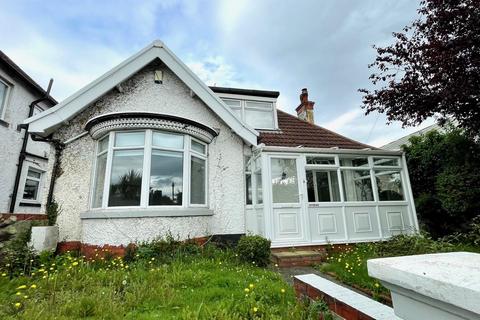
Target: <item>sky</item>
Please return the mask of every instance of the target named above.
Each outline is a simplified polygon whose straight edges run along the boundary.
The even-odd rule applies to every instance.
[[[49,78],[54,78],[52,96],[61,101],[141,49],[156,39],[160,39],[204,81],[209,85],[281,91],[277,107],[294,115],[302,88],[308,88],[310,100],[315,101],[315,123],[354,139],[377,147],[432,124],[433,120],[428,120],[418,127],[402,129],[399,123],[386,124],[386,116],[375,113],[365,117],[358,88],[371,88],[368,65],[375,57],[374,45],[387,45],[393,42],[392,32],[399,31],[417,17],[418,0],[239,0],[79,1],[17,1],[3,0],[0,15],[0,49],[4,52],[41,85],[46,88]]]

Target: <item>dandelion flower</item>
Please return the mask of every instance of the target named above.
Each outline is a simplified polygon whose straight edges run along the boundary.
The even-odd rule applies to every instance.
[[[35,289],[38,287],[34,284],[33,283],[30,287],[30,288]]]
[[[20,290],[22,289],[26,289],[28,287],[26,285],[22,285],[16,288]]]
[[[378,288],[380,286],[379,283],[375,283],[375,287]]]
[[[249,288],[252,289],[253,289],[254,285],[253,284],[249,284]]]
[[[253,311],[255,314],[258,310],[258,308],[257,307],[253,307]]]
[[[245,288],[244,290],[247,294],[250,290],[249,288]]]
[[[20,308],[21,307],[21,303],[17,302],[16,304],[15,302],[15,306],[16,308]]]
[[[76,261],[72,263],[72,266],[77,266],[78,264],[78,262]]]
[[[285,293],[285,289],[282,288],[281,291],[281,293]]]
[[[19,296],[21,295],[21,292],[16,292],[16,295]]]
[[[22,297],[25,299],[28,299],[28,295],[26,295]]]
[[[2,273],[2,277],[6,277],[8,275],[6,273]]]

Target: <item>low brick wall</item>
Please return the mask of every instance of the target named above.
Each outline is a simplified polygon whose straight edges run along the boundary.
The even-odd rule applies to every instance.
[[[45,214],[40,214],[22,213],[0,213],[0,218],[4,218],[6,219],[10,217],[15,216],[17,220],[17,221],[32,220],[38,220],[42,221],[44,220],[48,220],[47,215]]]
[[[347,320],[365,320],[386,319],[390,316],[380,318],[374,317],[363,312],[361,309],[365,310],[366,305],[364,301],[358,303],[358,306],[347,304],[335,297],[295,277],[294,280],[294,287],[297,298],[303,299],[307,298],[315,301],[322,300],[328,305],[329,310]],[[382,306],[379,308],[385,308],[385,310],[389,311],[393,314],[393,310],[388,309],[392,309],[386,306]],[[343,294],[339,292],[339,298]],[[361,297],[365,300],[367,297]],[[372,303],[377,303],[372,300]],[[343,288],[341,289],[345,290],[347,289]],[[372,309],[371,305],[369,309]]]

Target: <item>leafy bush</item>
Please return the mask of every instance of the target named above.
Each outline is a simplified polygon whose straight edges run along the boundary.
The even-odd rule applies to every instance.
[[[31,237],[31,221],[18,221],[9,227],[13,235],[8,241],[2,242],[1,247],[2,255],[2,261],[0,261],[1,267],[4,267],[10,275],[25,273],[32,267],[32,263],[35,256],[33,249],[28,245]]]
[[[54,226],[56,222],[58,216],[61,211],[61,210],[58,204],[55,200],[51,200],[53,201],[48,205],[46,209],[46,213],[48,220],[48,225],[50,226]]]
[[[134,260],[134,258],[151,260],[153,258],[158,259],[163,262],[167,262],[173,259],[193,255],[199,254],[201,250],[200,246],[192,240],[180,241],[174,237],[170,232],[164,237],[158,238],[149,242],[143,242],[136,245],[127,247],[126,255],[126,259]]]
[[[411,138],[409,146],[403,146],[406,156],[410,179],[419,221],[423,229],[437,239],[453,233],[466,231],[472,218],[479,214],[480,210],[480,159],[480,143],[469,137],[459,129],[451,128],[446,132],[442,133],[435,131],[430,132],[424,135]]]
[[[250,235],[248,236],[242,236],[239,241],[236,250],[238,254],[240,260],[246,262],[250,263],[254,263],[258,266],[262,267],[267,266],[270,261],[270,254],[271,252],[270,247],[271,243],[269,240],[257,235]]]
[[[467,245],[475,246],[480,247],[480,215],[473,219],[469,225],[468,230],[462,233],[458,232],[450,235],[443,238],[443,240],[451,243]]]
[[[426,234],[420,234],[416,235],[398,235],[394,236],[387,241],[379,242],[373,245],[375,254],[379,257],[386,257],[410,255],[444,252],[450,252],[455,250],[455,246],[448,242],[440,240],[434,240]]]

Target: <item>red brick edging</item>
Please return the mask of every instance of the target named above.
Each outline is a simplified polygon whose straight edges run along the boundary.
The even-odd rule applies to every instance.
[[[323,300],[328,306],[329,310],[342,317],[348,320],[376,320],[349,305],[348,305],[340,301],[318,289],[294,277],[294,287],[297,298],[308,298],[315,301],[318,300]]]
[[[48,218],[46,214],[40,214],[22,213],[0,213],[0,217],[6,219],[12,216],[15,216],[17,220],[17,221],[34,220],[48,220]]]

